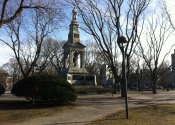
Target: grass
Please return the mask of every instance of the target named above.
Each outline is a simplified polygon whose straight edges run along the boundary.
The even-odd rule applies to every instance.
[[[129,119],[125,119],[125,111],[120,112],[113,114],[112,114],[101,119],[93,122],[87,125],[156,125],[175,125],[175,104],[163,104],[161,105],[155,105],[138,108],[129,109]],[[65,106],[61,105],[34,105],[29,102],[30,101],[20,100],[14,100],[12,101],[8,100],[0,100],[0,124],[7,123],[16,123],[23,122],[23,121],[35,118],[54,115],[56,113],[61,112],[65,110],[69,110],[73,105],[70,104]],[[83,88],[78,86],[77,87],[76,89],[82,90],[88,93],[90,92],[94,92],[96,89],[96,92],[103,92],[105,91],[109,92],[110,89],[95,87],[97,88],[91,89],[94,87],[90,87],[84,86]],[[103,89],[107,89],[103,91],[102,91]],[[157,91],[161,91],[162,93],[162,90]]]
[[[129,119],[126,119],[125,112],[125,111],[118,112],[107,116],[100,119],[96,121],[94,121],[86,125],[174,125],[175,123],[175,104],[162,104],[160,105],[154,105],[136,108],[131,108],[129,111]],[[19,123],[33,118],[37,118],[41,117],[54,115],[55,113],[70,109],[72,106],[70,105],[62,106],[58,106],[50,105],[52,106],[44,105],[34,105],[30,103],[27,101],[0,101],[0,124],[7,123]]]
[[[154,105],[142,107],[137,108],[133,108],[129,110],[129,119],[126,119],[125,111],[123,111],[113,114],[110,115],[96,121],[94,121],[86,125],[175,125],[175,104],[162,104],[160,105]]]
[[[32,104],[28,101],[2,101],[1,99],[0,104],[0,124],[5,123],[17,123],[34,118],[37,118],[46,116],[50,116],[58,112],[63,112],[61,111],[66,110],[72,107],[70,104],[65,106],[59,105],[34,105]]]

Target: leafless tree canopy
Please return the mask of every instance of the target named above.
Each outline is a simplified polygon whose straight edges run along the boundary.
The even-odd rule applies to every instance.
[[[10,21],[6,23],[4,23],[4,25],[1,29],[2,33],[4,34],[4,38],[6,37],[6,39],[1,38],[0,41],[10,47],[14,53],[16,60],[17,60],[21,70],[23,77],[26,77],[30,75],[33,69],[33,67],[36,63],[40,55],[42,43],[51,33],[54,34],[54,31],[58,31],[59,28],[64,16],[63,10],[61,4],[56,3],[56,1],[48,1],[50,2],[44,1],[37,1],[38,3],[31,1],[29,2],[22,0],[20,5],[21,5],[22,9],[25,3],[25,8],[29,7],[33,8],[37,7],[38,9],[34,9],[33,9],[29,11],[25,11],[13,19],[13,21]],[[13,1],[7,1],[7,3],[10,2],[9,4]],[[39,4],[42,9],[39,9],[39,8]],[[44,6],[47,9],[43,9]],[[18,1],[16,1],[17,5]]]
[[[85,43],[86,48],[85,55],[85,63],[87,71],[91,74],[92,74],[96,73],[99,68],[99,66],[100,68],[102,64],[106,64],[106,60],[105,58],[99,49],[97,43],[94,41],[89,39],[89,41],[88,39]]]
[[[141,75],[136,73],[136,70],[140,69],[144,70],[143,75],[153,82],[153,93],[156,93],[156,88],[157,82],[161,79],[161,75],[167,71],[168,73],[170,66],[164,68],[166,58],[170,53],[173,46],[170,47],[168,52],[163,54],[165,56],[161,57],[163,47],[169,38],[173,33],[175,26],[171,10],[169,9],[166,0],[161,0],[157,1],[156,6],[149,7],[152,1],[150,0],[66,0],[66,2],[61,0],[0,0],[0,29],[1,35],[0,42],[10,47],[14,54],[14,60],[3,66],[11,68],[13,63],[14,68],[20,69],[23,77],[28,77],[33,71],[35,64],[47,64],[47,71],[51,73],[57,73],[61,70],[62,64],[61,57],[62,59],[62,46],[65,41],[56,40],[51,36],[58,35],[57,31],[61,28],[60,24],[65,21],[64,5],[70,5],[78,9],[78,17],[81,29],[93,38],[93,40],[86,43],[86,68],[91,73],[95,73],[101,64],[105,63],[109,65],[115,78],[115,85],[120,82],[122,76],[121,73],[121,52],[118,50],[122,48],[117,43],[118,38],[122,36],[126,37],[128,42],[125,48],[124,52],[126,56],[127,66],[127,76],[129,81],[130,71],[133,71],[131,80],[134,81],[136,75]],[[145,81],[149,81],[145,77]],[[19,65],[16,66],[16,61]]]
[[[41,53],[38,62],[37,60],[37,64],[41,65],[44,64],[46,65],[46,71],[51,74],[59,74],[59,72],[60,72],[63,65],[62,63],[64,62],[62,61],[63,55],[63,51],[62,47],[65,43],[66,41],[59,40],[55,40],[51,38],[47,38],[44,42],[41,49]]]
[[[71,0],[67,0],[69,3],[76,7],[79,11],[79,15],[82,19],[83,23],[82,29],[87,33],[93,36],[100,50],[103,54],[107,60],[117,81],[119,81],[120,77],[117,73],[115,69],[115,63],[118,57],[117,44],[117,39],[121,36],[126,36],[128,40],[128,43],[126,48],[125,53],[127,53],[127,62],[128,70],[130,65],[129,60],[132,54],[132,51],[136,44],[136,37],[138,34],[138,28],[139,22],[142,18],[142,15],[149,4],[151,0],[126,0],[128,1],[122,0]]]
[[[0,3],[0,16],[1,14],[0,21],[0,26],[1,28],[3,24],[6,24],[12,21],[20,15],[21,15],[24,10],[27,9],[45,9],[45,10],[49,9],[49,4],[54,4],[54,3],[56,4],[55,0],[48,0],[50,1],[46,0],[1,0]]]
[[[156,10],[151,10],[153,11],[148,14],[151,15],[147,17],[148,19],[144,21],[146,22],[143,28],[144,30],[141,38],[139,38],[139,48],[142,56],[145,62],[146,66],[149,70],[149,73],[146,74],[149,79],[153,82],[153,93],[156,93],[156,87],[158,79],[160,78],[162,74],[161,75],[162,70],[161,70],[164,65],[163,64],[165,63],[167,55],[169,55],[171,51],[172,48],[175,44],[171,46],[168,52],[164,54],[163,58],[161,57],[162,51],[162,50],[164,46],[171,34],[171,31],[169,30],[171,26],[166,17],[160,12],[162,11],[158,9]],[[144,37],[142,36],[145,35]]]

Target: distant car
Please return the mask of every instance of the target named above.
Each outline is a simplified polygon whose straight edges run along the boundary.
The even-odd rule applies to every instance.
[[[163,89],[163,87],[161,86],[157,86],[157,89]]]
[[[137,87],[133,86],[132,85],[132,89],[139,89]]]
[[[149,87],[147,86],[143,86],[142,85],[141,90],[149,90]]]
[[[112,88],[112,85],[106,85],[105,88]]]

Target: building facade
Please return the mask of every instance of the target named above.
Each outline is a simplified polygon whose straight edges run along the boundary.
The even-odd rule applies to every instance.
[[[100,68],[100,82],[102,83],[99,83],[103,86],[107,86],[111,85],[112,87],[114,80],[114,76],[113,78],[112,72],[109,67],[108,65],[104,64],[102,64]]]

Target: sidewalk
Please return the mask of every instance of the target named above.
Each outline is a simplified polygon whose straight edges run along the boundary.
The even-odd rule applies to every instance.
[[[124,98],[120,98],[120,95],[118,94],[112,96],[109,92],[108,94],[104,94],[86,95],[79,95],[77,101],[75,102],[76,106],[73,106],[69,109],[58,113],[51,116],[43,117],[29,120],[21,123],[15,124],[11,123],[5,124],[2,125],[83,125],[88,123],[91,121],[96,120],[103,117],[116,112],[118,111],[125,110],[125,100]],[[170,91],[168,92],[164,92],[157,94],[153,94],[150,92],[144,92],[144,94],[136,92],[128,92],[128,104],[129,108],[141,106],[145,106],[150,104],[171,103],[175,103],[175,91]],[[17,99],[14,97],[12,97],[12,99]]]

